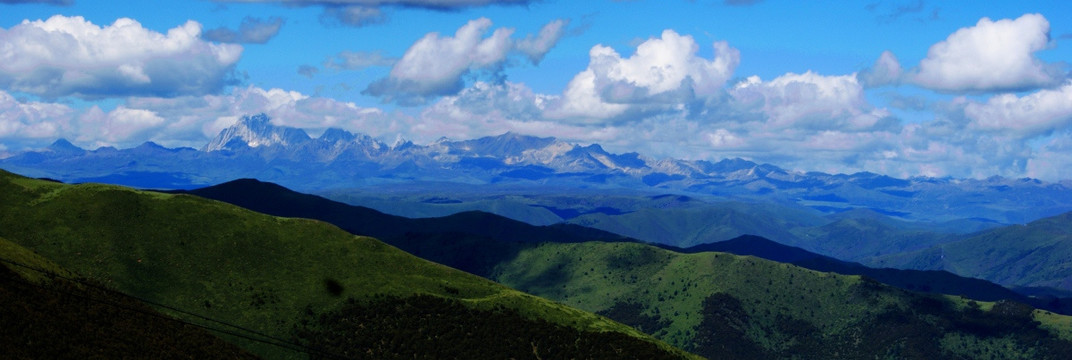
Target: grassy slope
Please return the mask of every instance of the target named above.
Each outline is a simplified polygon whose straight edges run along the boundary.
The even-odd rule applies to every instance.
[[[48,260],[5,239],[0,238],[0,256],[5,260],[0,266],[0,330],[0,347],[6,359],[49,358],[121,358],[135,355],[159,359],[182,358],[226,359],[247,359],[256,357],[200,328],[185,325],[153,310],[136,300],[74,281],[75,275]],[[63,334],[62,339],[57,339],[56,334]]]
[[[378,295],[401,297],[423,294],[455,299],[476,309],[509,308],[527,318],[537,318],[586,331],[615,331],[647,341],[651,339],[630,328],[597,316],[502,287],[487,280],[419,259],[371,238],[353,236],[333,226],[318,221],[271,217],[226,204],[185,195],[167,195],[96,184],[66,185],[31,179],[0,172],[0,235],[46,257],[68,269],[122,291],[281,337],[288,337],[301,318],[304,309],[327,312],[341,307],[346,298],[369,299]],[[260,355],[278,352],[277,348],[247,343],[243,344]],[[340,284],[341,294],[336,295],[326,283]]]
[[[746,234],[757,235],[785,243],[795,243],[801,241],[787,230],[798,227],[815,225],[822,219],[795,209],[777,208],[777,215],[770,210],[759,209],[757,206],[737,203],[719,203],[711,206],[701,207],[666,209],[643,208],[626,214],[612,215],[598,213],[585,215],[569,220],[570,223],[591,227],[650,242],[682,247],[725,240]]]
[[[1049,287],[1072,292],[1072,230],[1072,212],[1060,215],[1038,220],[1025,225],[1014,225],[983,232],[962,240],[910,253],[898,254],[876,259],[873,263],[877,265],[908,268],[943,269],[961,275],[986,279],[1006,286]]]
[[[502,264],[492,278],[502,283],[586,310],[611,314],[624,304],[639,304],[640,314],[618,314],[619,319],[640,327],[673,344],[705,355],[703,344],[719,338],[703,332],[704,301],[716,294],[727,294],[739,301],[744,320],[724,321],[720,323],[741,323],[737,329],[745,338],[735,343],[753,343],[763,349],[762,356],[785,356],[789,353],[802,351],[825,357],[855,353],[862,357],[896,355],[905,342],[941,339],[946,357],[959,352],[967,354],[977,350],[994,356],[1012,358],[1038,356],[1047,350],[1017,342],[1015,335],[1000,332],[984,333],[957,330],[973,319],[990,319],[983,315],[962,314],[952,309],[964,308],[967,301],[957,298],[926,296],[892,288],[859,277],[822,273],[750,257],[718,253],[680,254],[640,244],[591,242],[576,244],[545,244],[522,251],[515,260]],[[1033,316],[1046,329],[1057,330],[1067,327],[1069,318],[1035,311]],[[793,333],[792,328],[813,329],[818,338]],[[928,312],[917,305],[928,303],[945,310]],[[904,337],[882,338],[885,334],[906,333]],[[1066,340],[1070,339],[1067,328],[1057,332]],[[793,348],[794,344],[813,346],[809,349]],[[1055,340],[1054,336],[1039,332],[1044,339]],[[925,349],[934,343],[908,347]],[[888,328],[884,331],[873,330],[875,326]]]

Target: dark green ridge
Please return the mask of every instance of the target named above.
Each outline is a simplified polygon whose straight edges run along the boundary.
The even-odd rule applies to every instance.
[[[5,359],[85,358],[127,358],[136,357],[160,359],[255,359],[256,357],[198,327],[164,315],[132,298],[88,284],[48,260],[0,237],[0,325],[0,351]]]
[[[1064,359],[1072,349],[1072,317],[1054,314],[1011,301],[984,303],[956,297],[913,292],[884,285],[869,278],[826,273],[752,257],[713,252],[683,254],[643,244],[588,242],[584,243],[546,243],[521,251],[518,257],[499,265],[491,278],[512,287],[617,319],[684,349],[713,358],[731,358],[966,359]]]
[[[429,356],[444,345],[470,349],[460,358],[499,358],[496,353],[484,351],[518,339],[509,337],[517,327],[533,328],[526,351],[538,353],[539,349],[569,349],[579,357],[593,357],[609,348],[634,358],[679,358],[692,356],[621,324],[605,318],[510,289],[478,277],[423,260],[371,238],[353,235],[321,221],[273,217],[219,202],[186,195],[172,195],[97,184],[67,185],[0,172],[0,236],[92,281],[153,302],[160,303],[301,344],[373,358]],[[429,299],[440,306],[420,312],[388,313],[367,320],[383,333],[418,340],[415,347],[360,348],[360,340],[339,339],[330,330],[353,309],[384,307],[383,298],[392,303],[420,303]],[[410,328],[414,316],[437,316],[458,321],[454,314],[463,311],[480,316],[461,328],[489,326],[478,331],[502,334],[498,339],[474,338],[458,343],[457,328]],[[307,354],[283,351],[274,346],[221,335],[255,354],[271,358],[304,358]],[[185,320],[185,315],[164,311]]]
[[[479,212],[467,212],[444,217],[411,219],[382,213],[375,210],[334,201],[317,196],[299,193],[275,184],[249,179],[241,179],[209,187],[184,192],[234,204],[256,211],[278,216],[310,218],[326,221],[352,233],[373,236],[414,255],[488,278],[496,265],[516,257],[519,251],[532,247],[541,242],[571,243],[584,241],[635,242],[639,241],[598,230],[575,225],[534,226],[496,215]],[[981,280],[961,277],[944,271],[922,271],[873,268],[820,255],[755,236],[744,236],[730,240],[685,248],[657,245],[674,251],[689,253],[714,251],[753,256],[796,265],[815,270],[850,275],[864,275],[886,284],[909,290],[962,296],[983,301],[1011,300],[1030,304],[1035,307],[1067,314],[1072,311],[1053,299],[1029,298],[995,284]]]
[[[930,293],[956,295],[976,300],[988,301],[1011,300],[1031,305],[1036,308],[1067,315],[1072,314],[1072,298],[1036,297],[1029,297],[986,280],[964,277],[942,270],[911,270],[888,268],[871,268],[858,263],[848,262],[810,252],[806,250],[777,243],[761,237],[746,235],[729,240],[715,243],[699,245],[683,249],[664,246],[659,246],[670,250],[685,253],[712,252],[723,252],[741,255],[749,255],[780,262],[787,263],[822,272],[831,272],[848,275],[863,275],[885,284],[904,289]]]
[[[910,253],[898,254],[880,258],[876,263],[885,266],[922,269],[943,269],[955,273],[984,279],[1009,286],[1035,288],[1038,292],[1065,295],[1072,294],[1072,211],[1021,225],[1014,225],[982,232],[965,239]]]
[[[886,286],[867,278],[826,273],[750,257],[713,252],[685,254],[634,242],[574,242],[512,243],[505,239],[458,233],[425,234],[411,233],[399,244],[445,259],[471,258],[480,245],[511,244],[510,257],[499,257],[488,278],[522,290],[617,319],[683,348],[711,358],[860,358],[959,359],[963,358],[1026,359],[1061,359],[1071,350],[1072,324],[1069,317],[1037,310],[1015,302],[980,303],[960,298],[916,293]],[[277,194],[246,190],[263,196],[262,203],[286,200]],[[468,241],[459,247],[458,238]]]

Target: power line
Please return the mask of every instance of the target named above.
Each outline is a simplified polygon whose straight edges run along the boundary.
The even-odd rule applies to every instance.
[[[229,327],[240,331],[229,330],[191,322],[156,312],[146,311],[121,304],[101,299],[96,299],[86,294],[79,294],[37,284],[21,277],[14,280],[45,290],[78,297],[117,308],[184,324],[252,341],[284,348],[292,351],[338,359],[348,359],[347,357],[270,335],[251,329],[212,318],[108,288],[79,279],[65,276],[52,271],[5,258],[0,256],[0,261],[54,277],[59,278],[109,293],[173,311]],[[252,336],[240,332],[253,334]]]

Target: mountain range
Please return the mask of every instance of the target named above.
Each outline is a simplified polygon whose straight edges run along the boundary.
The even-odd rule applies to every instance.
[[[456,141],[443,138],[423,146],[402,140],[389,145],[366,135],[330,128],[317,137],[311,137],[302,129],[274,125],[266,115],[245,116],[200,148],[166,148],[151,142],[129,149],[106,147],[86,151],[61,138],[47,148],[15,154],[0,161],[0,168],[34,177],[51,178],[67,182],[104,182],[144,188],[187,189],[206,186],[240,178],[254,178],[309,192],[359,188],[364,190],[420,184],[441,189],[462,186],[556,189],[621,190],[655,194],[677,193],[710,198],[749,201],[769,201],[832,213],[863,208],[911,221],[938,222],[968,219],[1006,224],[1023,223],[1072,210],[1072,181],[1050,183],[1032,179],[1011,179],[1007,178],[967,179],[916,177],[903,179],[873,173],[837,174],[791,171],[769,164],[758,164],[744,159],[702,160],[656,159],[635,153],[612,154],[597,144],[581,145],[554,139],[510,133],[496,136]]]
[[[1011,301],[986,302],[896,289],[862,276],[820,272],[785,263],[701,249],[674,251],[619,238],[602,241],[577,241],[607,233],[570,226],[537,227],[488,214],[421,220],[428,228],[396,218],[395,239],[421,239],[429,252],[460,259],[462,254],[449,241],[463,237],[474,238],[471,244],[496,242],[518,244],[513,255],[499,258],[486,277],[509,287],[411,256],[374,238],[353,235],[318,220],[271,216],[187,194],[166,194],[98,184],[70,185],[0,173],[0,257],[30,259],[58,273],[73,273],[141,299],[166,304],[184,321],[227,325],[269,336],[265,342],[223,332],[220,338],[267,358],[341,357],[400,358],[448,357],[453,358],[693,358],[678,348],[709,358],[742,359],[767,358],[1060,359],[1072,350],[1071,318]],[[249,196],[265,195],[252,203],[285,201],[308,210],[328,202],[262,182],[241,181],[216,188]],[[577,237],[564,239],[510,238],[510,233],[529,231]],[[369,211],[353,210],[357,225],[385,217]],[[19,314],[27,308],[2,304],[0,314]],[[23,293],[13,294],[19,304],[34,300]],[[89,320],[86,314],[68,320],[76,325]],[[739,243],[773,244],[754,239],[740,239]],[[41,349],[52,351],[60,347],[47,343]],[[37,281],[52,281],[50,276],[36,275]]]

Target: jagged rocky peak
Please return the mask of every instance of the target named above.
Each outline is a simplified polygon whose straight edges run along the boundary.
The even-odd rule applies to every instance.
[[[454,145],[461,150],[479,155],[506,156],[516,156],[521,154],[527,150],[535,150],[543,148],[555,143],[556,139],[552,137],[539,137],[519,134],[512,132],[508,132],[501,135],[495,136],[490,136],[472,140],[467,140],[458,142]]]
[[[229,143],[233,145],[232,141],[239,139],[248,146],[252,148],[263,146],[281,145],[285,146],[296,145],[311,140],[307,133],[301,129],[271,125],[269,118],[264,114],[242,117],[232,126],[224,130],[205,146],[202,150],[207,152],[230,149]]]
[[[329,143],[348,142],[352,142],[357,137],[354,134],[342,129],[336,128],[328,128],[318,139]]]
[[[58,139],[50,145],[49,145],[47,149],[53,152],[58,153],[80,153],[85,151],[85,150],[73,144],[64,138]]]

